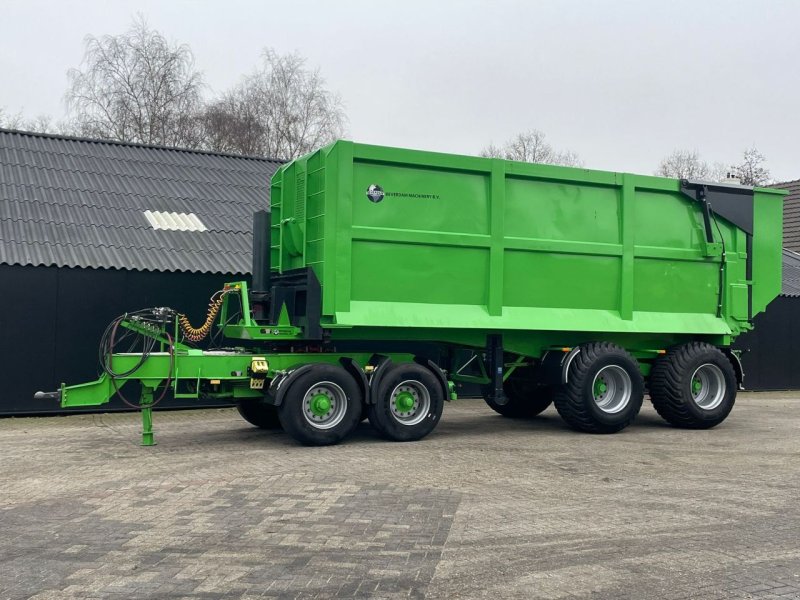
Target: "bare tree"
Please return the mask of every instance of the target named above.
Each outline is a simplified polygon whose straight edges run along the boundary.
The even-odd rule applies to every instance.
[[[293,158],[311,151],[342,136],[346,122],[343,106],[339,96],[329,91],[318,70],[307,70],[305,59],[297,53],[281,55],[267,48],[264,52],[261,67],[206,108],[203,118],[206,145],[212,150],[284,158]]]
[[[743,185],[761,186],[770,183],[770,172],[765,166],[766,158],[754,145],[752,147],[744,150],[742,162],[734,167],[734,173]]]
[[[99,138],[174,146],[196,146],[199,142],[196,117],[202,102],[203,83],[201,73],[194,68],[194,58],[188,46],[171,44],[158,32],[150,29],[142,17],[138,17],[128,31],[120,35],[98,37],[88,36],[85,41],[85,54],[81,68],[69,70],[68,75],[70,85],[65,97],[75,133]]]
[[[531,130],[520,134],[509,140],[501,147],[491,144],[481,150],[480,155],[486,157],[503,158],[511,160],[535,163],[569,166],[582,166],[583,162],[574,151],[557,151],[546,139],[546,135],[538,130]]]
[[[495,143],[491,143],[480,150],[480,156],[490,158],[505,158],[505,153],[503,148],[494,144]]]
[[[12,115],[7,114],[3,109],[0,109],[0,127],[16,130],[43,133],[60,133],[60,126],[54,123],[51,117],[43,114],[33,118],[26,118],[21,111]]]
[[[722,162],[716,161],[712,163],[708,163],[707,180],[714,182],[723,182],[735,176],[734,168]]]
[[[719,182],[729,179],[737,179],[742,185],[763,185],[770,181],[769,171],[764,165],[766,158],[754,147],[744,150],[742,162],[737,165],[727,166],[723,163],[719,162],[710,163],[700,158],[699,153],[695,150],[676,150],[662,160],[655,174],[660,176],[683,179],[694,179]]]
[[[709,180],[717,173],[712,173],[715,169],[707,161],[701,159],[699,153],[695,150],[676,150],[662,159],[656,172],[656,175],[673,178],[684,179],[692,179]]]

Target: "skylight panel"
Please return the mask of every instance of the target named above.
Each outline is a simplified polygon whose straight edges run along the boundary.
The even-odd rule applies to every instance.
[[[182,213],[159,211],[154,211],[146,210],[143,214],[153,229],[158,230],[189,231],[207,231],[207,228],[195,213]]]

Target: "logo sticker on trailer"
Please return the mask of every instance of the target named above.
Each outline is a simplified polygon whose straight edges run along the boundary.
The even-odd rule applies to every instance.
[[[404,192],[386,191],[380,186],[376,184],[371,184],[366,191],[366,196],[371,202],[376,203],[380,202],[387,197],[413,199],[426,199],[439,200],[440,198],[439,194],[422,193],[414,192]]]
[[[369,200],[375,203],[379,202],[384,199],[385,194],[383,190],[378,184],[373,184],[368,187],[366,194]]]

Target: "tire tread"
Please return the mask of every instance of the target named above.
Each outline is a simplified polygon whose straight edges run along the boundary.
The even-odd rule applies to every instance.
[[[278,429],[282,428],[278,415],[277,407],[271,405],[266,403],[262,400],[243,400],[237,403],[237,409],[241,417],[253,426],[263,429]]]
[[[684,378],[691,363],[706,353],[716,354],[722,368],[730,371],[730,375],[735,381],[735,374],[729,360],[716,346],[703,342],[690,342],[672,348],[655,362],[650,377],[650,398],[655,409],[662,418],[674,426],[689,429],[706,429],[712,427],[726,418],[734,403],[731,402],[728,410],[720,420],[701,421],[691,412],[683,394],[683,388],[686,384]]]
[[[575,429],[591,433],[613,433],[621,430],[628,426],[637,416],[642,402],[632,397],[630,401],[638,404],[626,420],[613,426],[597,422],[586,405],[583,396],[587,378],[592,365],[601,357],[608,354],[615,354],[623,356],[636,363],[635,359],[624,348],[609,342],[594,342],[582,345],[581,350],[575,357],[570,367],[570,377],[568,382],[560,386],[554,398],[554,403],[562,419]],[[643,378],[637,368],[638,377],[643,388]]]
[[[417,441],[425,437],[433,431],[441,419],[444,402],[444,396],[441,386],[433,373],[427,368],[415,363],[399,363],[394,365],[381,381],[378,390],[378,398],[376,403],[368,405],[368,412],[370,424],[383,438],[398,442],[408,442]],[[396,421],[389,413],[387,397],[391,390],[401,379],[412,377],[427,388],[431,398],[431,409],[430,418],[414,425],[403,425]]]

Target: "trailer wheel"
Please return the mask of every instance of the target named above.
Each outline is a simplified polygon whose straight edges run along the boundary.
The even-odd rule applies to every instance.
[[[536,416],[548,408],[553,403],[554,388],[540,383],[536,380],[533,366],[516,368],[503,384],[503,390],[508,400],[507,404],[499,405],[485,393],[483,397],[487,405],[496,412],[506,417],[513,418],[528,418]]]
[[[277,429],[281,427],[276,407],[261,400],[257,399],[248,399],[237,402],[237,409],[240,415],[249,423],[257,427],[264,429]]]
[[[625,428],[633,421],[640,410],[644,394],[644,383],[637,361],[624,349],[612,343],[601,342],[582,345],[569,368],[568,381],[557,389],[554,402],[560,415],[572,428],[582,431],[596,433],[615,433]]]
[[[654,363],[649,384],[651,401],[660,416],[674,426],[695,429],[706,429],[714,427],[725,420],[735,404],[737,382],[735,372],[729,359],[715,346],[700,342],[692,342],[672,348]]]
[[[282,402],[278,409],[279,420],[288,434],[303,445],[318,446],[336,444],[352,432],[359,422],[362,408],[362,394],[357,383],[342,367],[326,364],[315,364],[309,370],[298,377],[286,391]]]
[[[443,412],[444,396],[439,382],[429,369],[414,363],[401,363],[394,366],[381,380],[375,404],[369,406],[369,420],[373,427],[385,438],[396,441],[416,441],[428,435],[437,425]]]

